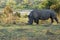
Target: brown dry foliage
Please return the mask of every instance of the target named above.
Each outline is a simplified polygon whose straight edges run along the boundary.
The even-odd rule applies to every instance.
[[[6,6],[3,11],[3,13],[7,15],[8,17],[10,13],[11,15],[13,12],[12,8],[10,6]]]

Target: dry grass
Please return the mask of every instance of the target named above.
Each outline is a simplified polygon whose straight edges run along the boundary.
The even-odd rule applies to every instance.
[[[53,36],[52,34],[48,34],[48,36],[46,33],[48,29],[49,28],[42,25],[27,25],[23,26],[19,25],[12,25],[8,27],[7,25],[6,27],[0,26],[0,39],[3,40],[4,37],[4,40],[6,39],[7,40],[11,39],[12,40],[47,40],[45,39],[50,40],[60,40],[60,26],[58,24],[57,26],[53,25],[52,24],[52,28],[50,28],[48,33],[53,33]]]

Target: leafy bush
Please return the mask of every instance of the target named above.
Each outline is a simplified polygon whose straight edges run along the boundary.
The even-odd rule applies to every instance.
[[[17,12],[13,15],[16,16],[21,17],[21,14],[18,12]]]
[[[27,18],[29,16],[26,14],[22,17]]]
[[[60,4],[54,4],[56,5],[51,5],[50,8],[51,9],[55,10],[58,14],[60,10]]]
[[[8,15],[13,13],[13,12],[12,8],[10,6],[6,6],[3,11],[5,12],[3,13],[7,15],[5,16],[10,16]]]

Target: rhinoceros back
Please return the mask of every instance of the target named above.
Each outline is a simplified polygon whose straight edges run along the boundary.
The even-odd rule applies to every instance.
[[[55,17],[56,16],[54,11],[48,10],[42,9],[44,10],[35,10],[31,11],[30,16],[34,18],[37,18],[42,20],[46,20],[51,17]]]

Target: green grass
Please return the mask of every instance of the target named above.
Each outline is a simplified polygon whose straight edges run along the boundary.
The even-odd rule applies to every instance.
[[[10,25],[4,26],[0,25],[0,40],[60,40],[60,25]],[[49,33],[53,33],[53,36],[52,34],[48,34]],[[48,29],[50,31],[47,33]]]

